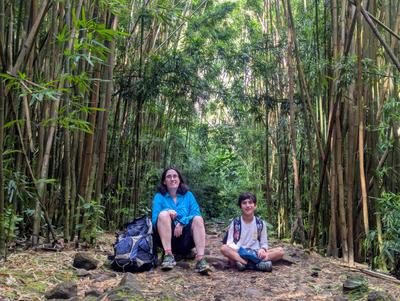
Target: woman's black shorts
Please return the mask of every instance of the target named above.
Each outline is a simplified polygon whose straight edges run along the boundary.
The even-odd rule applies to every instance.
[[[195,246],[191,229],[192,221],[191,221],[186,225],[185,225],[182,231],[182,235],[178,238],[174,236],[175,223],[171,222],[172,234],[172,239],[171,243],[172,251],[173,254],[185,255],[189,253]],[[157,247],[163,248],[163,246],[160,237],[156,228],[156,227],[153,228],[154,232],[154,243],[155,241]]]

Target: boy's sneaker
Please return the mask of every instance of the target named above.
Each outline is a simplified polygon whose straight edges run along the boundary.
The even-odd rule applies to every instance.
[[[255,266],[257,271],[270,272],[272,271],[272,262],[270,261],[261,261]]]
[[[163,261],[161,265],[161,270],[167,271],[173,269],[176,264],[176,262],[173,255],[168,253],[164,255],[164,257]]]
[[[246,265],[241,263],[242,262],[237,261],[236,263],[236,267],[238,271],[242,271],[246,270]]]
[[[197,272],[201,274],[209,274],[207,273],[211,271],[211,268],[207,262],[205,258],[203,258],[198,261],[197,261],[195,269],[196,271]]]

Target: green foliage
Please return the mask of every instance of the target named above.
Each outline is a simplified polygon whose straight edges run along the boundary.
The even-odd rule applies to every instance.
[[[6,198],[9,204],[13,203],[15,199],[18,199],[22,204],[27,205],[34,199],[35,195],[34,189],[31,182],[25,176],[18,172],[16,172],[6,169],[6,184],[7,182]]]
[[[383,110],[384,114],[387,119],[385,120],[384,121],[386,126],[392,122],[400,122],[400,104],[397,98],[393,96],[392,97],[388,97],[383,106]]]
[[[129,1],[125,0],[100,0],[99,3],[101,8],[104,9],[109,9],[113,14],[117,15],[124,14],[128,14],[129,12]]]
[[[43,179],[37,179],[35,183],[36,185],[45,184],[54,184],[58,181],[55,179],[41,178]]]
[[[382,252],[374,259],[377,263],[384,262],[388,264],[388,266],[393,267],[396,263],[396,259],[400,254],[400,194],[396,194],[391,192],[384,192],[381,197],[376,199],[378,212],[381,216],[382,220],[382,236],[383,241]],[[375,231],[372,231],[370,235],[371,242],[375,237]]]
[[[104,220],[104,206],[100,204],[97,200],[92,200],[89,202],[84,202],[82,206],[85,218],[87,220],[87,224],[83,225],[77,225],[83,229],[83,238],[84,240],[93,244],[97,238],[103,231],[100,225]]]
[[[400,252],[400,194],[396,194],[391,192],[383,192],[380,198],[375,198],[376,204],[376,213],[381,218],[382,228],[382,245],[379,246],[377,230],[371,230],[368,234],[362,246],[367,250],[372,250],[373,258],[370,260],[373,260],[372,265],[380,267],[382,269],[386,270],[387,268],[395,273],[399,273],[397,265]]]
[[[5,192],[5,202],[6,200],[4,216],[5,240],[6,244],[12,244],[16,238],[20,235],[21,231],[20,227],[24,217],[29,209],[33,208],[35,195],[32,184],[25,176],[18,172],[16,172],[7,168],[9,163],[7,159],[5,161],[6,168],[4,170],[6,187]],[[17,203],[21,209],[26,208],[25,210],[17,211]]]
[[[131,69],[126,73],[118,74],[117,83],[123,92],[122,98],[136,101],[140,97],[144,98],[144,110],[156,116],[162,116],[160,122],[168,132],[164,137],[153,132],[154,124],[144,125],[141,134],[141,143],[146,150],[155,147],[165,149],[162,166],[174,164],[183,171],[207,218],[229,219],[238,214],[239,210],[236,204],[239,193],[250,190],[260,197],[259,212],[265,214],[264,202],[260,190],[262,179],[259,174],[263,167],[254,156],[262,141],[263,129],[253,129],[252,118],[243,118],[252,109],[256,110],[257,104],[252,105],[252,100],[259,97],[244,94],[245,86],[242,70],[252,63],[256,75],[275,71],[277,60],[265,64],[264,43],[256,40],[262,36],[260,23],[248,21],[249,31],[254,41],[242,43],[243,11],[251,15],[251,9],[257,9],[261,6],[253,1],[249,9],[246,4],[237,2],[208,2],[203,14],[193,15],[187,20],[189,35],[184,36],[180,47],[156,52],[147,58],[144,77],[135,77],[131,74],[138,74],[138,61],[134,60]],[[141,182],[142,190],[139,211],[147,213],[162,169],[159,162],[146,161],[141,163],[144,172]],[[181,6],[169,7],[168,1],[159,3],[142,14],[147,27],[150,19],[155,18],[154,11],[162,12],[158,21],[177,26],[184,20],[179,19]],[[232,81],[226,83],[220,80],[227,75],[232,76]],[[120,208],[120,214],[130,214],[129,208]],[[199,120],[199,114],[204,116],[204,120]]]
[[[14,213],[14,210],[13,210],[10,205],[9,207],[5,209],[5,214],[4,219],[5,217],[5,222],[4,226],[6,235],[6,243],[9,243],[13,241],[18,237],[19,231],[18,227],[20,222],[23,220],[23,217]]]
[[[193,137],[196,141],[191,149],[191,154],[187,161],[176,165],[181,166],[187,179],[207,218],[216,218],[227,220],[240,213],[237,203],[238,195],[242,192],[247,191],[251,191],[257,194],[258,188],[258,184],[254,174],[251,169],[251,163],[245,155],[241,156],[241,151],[235,150],[241,138],[234,127],[225,125],[208,126],[200,124],[196,129],[198,135]],[[263,207],[260,200],[259,212]]]
[[[353,276],[350,278],[349,276],[346,281],[350,286],[356,288],[351,290],[345,295],[347,296],[349,300],[353,301],[360,300],[364,300],[369,291],[368,287],[368,283],[367,279],[361,276]]]
[[[37,84],[28,80],[24,74],[20,73],[16,77],[5,74],[0,74],[0,76],[6,79],[7,83],[7,89],[11,89],[15,91],[19,91],[19,97],[25,97],[30,96],[30,101],[29,106],[34,107],[37,103],[41,103],[45,101],[58,101],[61,97],[62,93],[69,94],[72,92],[65,88],[61,89],[56,87],[58,83],[53,81]],[[41,124],[44,126],[51,124],[57,124],[70,130],[77,130],[89,133],[93,132],[88,121],[81,118],[81,112],[94,113],[102,109],[88,107],[84,105],[79,104],[80,97],[75,97],[71,103],[72,107],[72,111],[67,105],[60,108],[57,118],[50,118],[41,120]],[[71,84],[78,86],[83,96],[89,85],[89,78],[83,74],[76,76],[68,74],[63,77],[71,82]],[[5,124],[5,128],[11,127],[17,122],[21,124],[26,120],[11,120]]]

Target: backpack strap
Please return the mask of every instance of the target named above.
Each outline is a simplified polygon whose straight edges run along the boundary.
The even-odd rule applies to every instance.
[[[263,222],[260,218],[256,217],[256,223],[258,236],[258,240],[259,242],[261,238],[261,234],[264,226]]]
[[[233,220],[233,239],[235,244],[240,240],[241,232],[241,216],[237,217]]]
[[[234,218],[232,222],[233,222],[233,240],[235,244],[240,240],[241,234],[241,216]],[[263,222],[260,218],[256,217],[254,218],[256,218],[257,234],[257,238],[259,242],[261,238],[261,234],[264,226]],[[226,243],[229,229],[228,229],[225,235],[225,237],[223,241],[223,243]]]

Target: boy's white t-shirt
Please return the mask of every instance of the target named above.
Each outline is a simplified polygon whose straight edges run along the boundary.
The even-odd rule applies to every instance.
[[[254,217],[252,222],[248,223],[244,222],[241,215],[241,233],[239,241],[235,244],[233,239],[234,227],[234,221],[231,222],[228,232],[228,235],[226,244],[233,249],[237,250],[241,247],[246,248],[257,250],[261,248],[268,249],[268,243],[266,227],[266,223],[262,220],[263,226],[260,237],[260,242],[258,239],[258,233],[257,229],[256,218]]]

